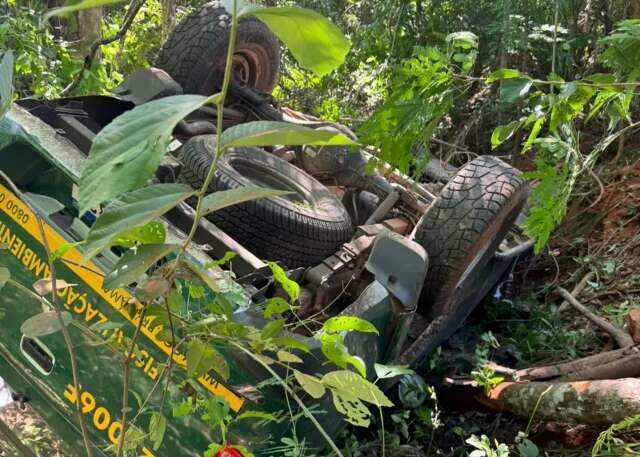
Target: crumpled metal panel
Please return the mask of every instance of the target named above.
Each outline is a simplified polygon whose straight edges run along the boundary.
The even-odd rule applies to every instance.
[[[79,179],[86,162],[86,156],[64,137],[60,135],[50,126],[24,109],[14,104],[6,115],[0,121],[0,150],[4,150],[8,146],[15,143],[26,143],[31,145],[75,182]]]

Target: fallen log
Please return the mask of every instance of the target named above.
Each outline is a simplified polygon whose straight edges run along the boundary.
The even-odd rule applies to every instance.
[[[633,345],[633,341],[631,337],[628,333],[612,324],[603,318],[598,316],[587,308],[565,289],[558,287],[557,289],[561,296],[571,304],[575,309],[579,311],[592,322],[610,335],[616,342],[618,346],[622,348]]]
[[[620,349],[601,353],[575,360],[546,366],[526,368],[518,370],[512,375],[513,379],[520,381],[563,381],[609,379],[616,379],[630,377],[640,377],[640,344]]]
[[[535,413],[535,420],[550,420],[576,424],[605,425],[616,423],[628,417],[640,414],[640,379],[627,378],[623,379],[552,383],[548,382],[504,382],[493,388],[483,402],[494,408],[524,417],[530,417]]]

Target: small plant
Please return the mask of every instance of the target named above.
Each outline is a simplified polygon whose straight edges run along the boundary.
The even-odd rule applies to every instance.
[[[509,450],[507,445],[503,443],[499,443],[496,439],[492,442],[485,434],[480,437],[475,436],[477,435],[473,435],[465,441],[466,443],[473,447],[475,450],[468,454],[469,457],[509,457]]]

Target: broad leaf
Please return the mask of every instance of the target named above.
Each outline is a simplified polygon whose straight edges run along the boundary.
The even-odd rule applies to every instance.
[[[271,189],[254,186],[248,186],[240,188],[214,192],[207,195],[203,201],[203,215],[211,213],[227,207],[242,203],[247,201],[265,198],[280,196],[290,194],[290,191]]]
[[[343,370],[341,371],[334,371],[324,375],[321,381],[332,393],[334,405],[339,412],[346,416],[346,420],[354,425],[359,426],[367,427],[371,421],[369,419],[370,413],[364,402],[370,403],[378,407],[392,407],[393,404],[378,387],[357,374],[350,371]]]
[[[83,0],[79,1],[68,1],[67,5],[57,8],[53,9],[46,13],[44,17],[44,21],[47,21],[50,17],[55,16],[64,16],[76,11],[84,10],[106,5],[114,4],[123,2],[125,0]]]
[[[187,353],[187,370],[188,376],[196,378],[212,370],[219,374],[225,381],[229,379],[230,373],[229,366],[224,358],[219,352],[209,345],[200,340],[191,340],[188,346]]]
[[[294,369],[294,376],[300,385],[312,398],[316,399],[320,399],[324,394],[326,390],[320,379],[310,375],[305,374]]]
[[[181,246],[168,244],[147,244],[129,250],[121,257],[112,270],[105,278],[102,286],[107,289],[114,289],[126,286],[134,282],[138,282],[148,269],[171,252],[178,249]]]
[[[272,32],[286,45],[301,66],[312,71],[319,76],[323,76],[329,73],[342,64],[351,46],[350,42],[343,34],[338,27],[323,16],[313,11],[297,7],[278,7],[262,8],[258,6],[244,7],[240,14],[255,16],[267,25]]]
[[[361,318],[350,316],[340,316],[328,319],[324,324],[322,328],[324,331],[332,333],[338,333],[344,331],[356,331],[366,333],[372,333],[379,334],[377,328],[369,322]]]
[[[172,132],[177,123],[190,113],[205,104],[209,99],[203,96],[193,95],[182,95],[163,98],[143,104],[117,117],[96,136],[91,149],[87,165],[80,179],[79,205],[81,213],[119,195],[145,185],[157,169],[171,139]]]
[[[535,141],[538,137],[543,126],[546,121],[546,116],[542,116],[536,120],[523,147],[522,152],[523,153],[529,150]]]
[[[493,72],[487,77],[486,82],[490,84],[497,81],[502,80],[518,78],[522,78],[523,74],[519,70],[504,68],[497,70]]]
[[[9,268],[4,267],[0,267],[0,290],[2,289],[10,278],[11,277]]]
[[[172,411],[173,417],[182,417],[190,414],[193,408],[192,397],[189,397],[182,402],[178,404],[173,406]]]
[[[386,379],[408,374],[412,374],[415,372],[406,366],[402,365],[385,365],[377,363],[373,365],[377,376],[380,379]]]
[[[13,98],[13,81],[14,59],[12,51],[6,51],[4,54],[0,63],[0,120],[10,108]]]
[[[120,235],[117,239],[113,241],[113,245],[121,246],[130,248],[138,245],[149,244],[162,244],[165,242],[166,234],[166,230],[164,224],[158,221],[151,221],[144,225],[136,228],[126,233]]]
[[[284,122],[268,121],[255,121],[237,125],[229,128],[223,132],[221,139],[223,148],[238,147],[259,147],[275,145],[287,145],[291,146],[302,145],[344,145],[357,146],[358,144],[342,133],[325,130],[317,130],[304,126]]]
[[[165,417],[159,412],[153,412],[150,420],[149,427],[149,437],[152,443],[153,450],[158,450],[163,441],[166,430],[167,422]]]
[[[321,333],[313,337],[321,342],[321,351],[329,361],[341,368],[345,368],[349,365],[353,366],[360,374],[361,376],[366,377],[366,366],[361,358],[350,354],[341,335],[337,334]]]
[[[108,205],[92,226],[86,241],[84,258],[89,259],[106,248],[123,233],[128,232],[134,227],[143,225],[155,219],[195,193],[189,186],[180,184],[156,184],[127,193]]]
[[[278,337],[272,339],[271,343],[280,347],[285,347],[291,349],[296,349],[308,353],[311,351],[309,345],[293,337]]]
[[[507,124],[498,126],[493,132],[491,138],[491,145],[492,149],[496,148],[506,141],[511,138],[516,131],[521,127],[522,123],[521,121],[514,121]]]
[[[288,295],[290,298],[291,302],[295,302],[299,298],[300,292],[300,286],[294,281],[289,279],[284,270],[280,266],[273,262],[267,262],[267,264],[271,270],[274,278],[276,282],[280,284],[280,285]]]
[[[532,80],[525,78],[515,78],[513,79],[509,79],[502,81],[500,89],[500,101],[509,104],[515,103],[527,95],[533,83]]]
[[[302,359],[296,355],[289,352],[281,350],[277,352],[277,357],[280,362],[287,363],[303,363]]]
[[[43,312],[28,319],[21,325],[21,332],[28,337],[32,338],[37,337],[44,336],[58,332],[63,328],[59,320],[55,311],[49,311],[47,312]],[[66,328],[72,320],[72,317],[70,313],[66,311],[61,312],[63,324]]]

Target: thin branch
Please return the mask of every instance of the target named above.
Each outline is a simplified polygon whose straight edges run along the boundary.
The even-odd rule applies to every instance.
[[[565,289],[558,287],[557,290],[575,309],[579,311],[592,322],[610,335],[615,340],[619,347],[623,348],[634,344],[630,335],[621,329],[615,326],[603,318],[594,314]]]
[[[594,271],[590,271],[581,279],[579,283],[575,286],[571,292],[571,296],[578,297],[582,292],[595,275]],[[558,312],[561,313],[569,309],[570,305],[567,300],[563,300],[561,304],[558,309]]]
[[[122,400],[121,433],[118,440],[117,457],[123,457],[125,438],[127,427],[127,418],[129,406],[128,402],[129,392],[129,377],[130,365],[135,349],[136,342],[141,331],[146,312],[146,308],[143,308],[134,334],[131,340],[129,349],[125,355],[123,378]]]
[[[51,252],[42,220],[36,211],[22,195],[22,193],[6,173],[0,170],[0,175],[11,188],[14,192],[29,209],[33,213],[37,223],[38,229],[47,258],[52,282],[51,303],[57,318],[69,354],[74,388],[77,394],[75,404],[82,436],[84,447],[88,457],[93,457],[93,452],[91,448],[88,432],[84,420],[80,398],[80,383],[75,350],[68,329],[64,321],[61,310],[57,305],[57,277],[54,263],[51,259]]]
[[[84,78],[85,74],[91,67],[99,51],[100,47],[122,39],[126,34],[133,24],[133,21],[144,4],[146,0],[132,0],[128,12],[120,29],[112,36],[98,40],[92,44],[88,57],[86,55],[82,68],[70,84],[61,91],[60,95],[63,97],[67,95],[77,88]]]

